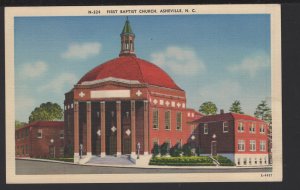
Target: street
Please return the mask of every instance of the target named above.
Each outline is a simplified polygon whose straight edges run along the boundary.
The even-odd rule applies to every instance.
[[[143,173],[217,173],[248,172],[260,172],[264,173],[268,172],[272,172],[272,168],[217,168],[219,169],[211,168],[191,168],[187,169],[185,168],[181,169],[173,168],[124,168],[119,167],[97,166],[75,165],[71,164],[59,163],[48,162],[27,160],[16,160],[16,175],[30,175],[53,174],[110,174]]]

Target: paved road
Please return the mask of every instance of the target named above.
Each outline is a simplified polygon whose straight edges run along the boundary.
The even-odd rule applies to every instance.
[[[58,163],[38,161],[22,160],[16,160],[16,174],[19,175],[25,174],[24,175],[59,174],[111,174],[134,173],[215,173],[224,172],[228,173],[233,172],[260,172],[264,173],[266,172],[270,172],[273,170],[270,168],[243,168],[221,169],[201,169],[197,168],[185,169],[166,168],[168,169],[140,168],[120,168],[116,167],[94,166],[74,165],[70,164]]]

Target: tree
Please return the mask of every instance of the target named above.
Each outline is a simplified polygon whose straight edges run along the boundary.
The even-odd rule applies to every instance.
[[[161,157],[162,156],[164,156],[168,154],[169,150],[169,143],[166,143],[166,142],[162,144],[160,148]]]
[[[192,156],[192,153],[190,145],[187,143],[183,145],[182,150],[184,156]]]
[[[153,157],[157,157],[155,156],[159,155],[160,151],[160,148],[158,144],[156,143],[155,142],[153,149]]]
[[[268,123],[270,124],[272,120],[271,108],[270,108],[265,100],[263,100],[257,107],[255,113],[254,112],[255,117],[256,117],[263,120]]]
[[[177,144],[173,146],[170,150],[170,155],[173,157],[179,157],[182,151],[179,143],[177,143]]]
[[[32,111],[30,116],[29,117],[29,123],[36,121],[44,120],[46,121],[61,120],[63,116],[63,111],[61,107],[56,103],[46,102],[48,103],[43,103],[38,107],[37,107]]]
[[[241,105],[240,102],[241,101],[235,100],[232,104],[229,110],[231,112],[235,113],[244,114],[242,111]]]
[[[26,125],[27,123],[16,120],[15,121],[15,128],[18,129]]]
[[[199,111],[200,112],[206,115],[212,115],[216,114],[217,110],[217,106],[212,102],[210,101],[206,101],[208,102],[205,102],[200,106]]]

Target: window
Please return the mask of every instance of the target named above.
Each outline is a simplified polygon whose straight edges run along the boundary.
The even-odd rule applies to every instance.
[[[246,165],[247,165],[247,158],[244,158],[243,160],[243,164]]]
[[[239,122],[238,129],[239,132],[244,132],[244,126],[242,122]]]
[[[171,145],[171,140],[170,139],[166,139],[165,142],[168,146],[167,145],[168,149],[167,151],[169,154]]]
[[[256,151],[256,141],[254,140],[250,140],[250,151]]]
[[[25,148],[25,154],[26,154],[30,153],[28,151],[28,145],[26,145]]]
[[[153,109],[153,129],[158,129],[159,127],[158,119],[159,115],[158,113],[158,109]]]
[[[264,125],[261,125],[260,128],[260,133],[265,133],[265,130]]]
[[[206,122],[204,125],[204,134],[208,134],[208,124]]]
[[[37,138],[42,138],[42,129],[38,129],[37,134]]]
[[[251,133],[255,133],[255,123],[252,123],[250,129],[249,128],[250,132]]]
[[[60,130],[60,139],[64,139],[64,130]]]
[[[61,156],[64,156],[64,147],[60,147],[59,152]]]
[[[29,128],[26,128],[26,137],[30,136],[29,135]]]
[[[182,146],[182,139],[178,139],[176,142],[176,146],[177,144],[180,149]]]
[[[155,144],[159,145],[158,139],[156,138],[155,137],[152,141],[154,147]]]
[[[266,151],[266,141],[260,141],[260,151]]]
[[[249,160],[249,165],[252,165],[252,161],[250,157]]]
[[[238,140],[238,151],[245,151],[245,141],[243,140]]]
[[[177,130],[181,130],[182,128],[182,112],[177,112],[176,115],[176,128]]]
[[[257,158],[255,158],[255,164],[257,164]]]
[[[165,111],[165,128],[166,130],[170,130],[170,126],[171,112],[169,111]]]
[[[191,125],[191,134],[196,134],[196,126],[195,125]]]
[[[237,165],[240,165],[240,158],[238,158],[237,161]]]
[[[226,121],[224,122],[223,123],[223,133],[227,133],[228,131],[228,122]]]

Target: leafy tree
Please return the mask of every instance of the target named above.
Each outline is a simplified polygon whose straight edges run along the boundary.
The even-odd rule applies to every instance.
[[[231,112],[236,113],[243,114],[240,101],[236,100],[232,103],[232,104],[229,110]]]
[[[206,115],[212,115],[216,114],[217,110],[217,106],[212,102],[210,101],[206,101],[208,102],[205,102],[200,106],[199,111],[200,112]]]
[[[168,154],[169,150],[169,143],[166,143],[166,142],[162,144],[160,150],[161,156],[164,156]]]
[[[270,124],[272,120],[271,108],[270,108],[265,100],[263,100],[257,107],[255,113],[254,112],[255,117],[256,117],[263,120],[268,123]]]
[[[38,107],[37,107],[32,111],[30,116],[29,117],[29,123],[36,121],[43,120],[50,121],[57,120],[61,120],[63,116],[63,111],[61,107],[56,103],[46,102],[48,103],[43,103]]]
[[[173,157],[179,157],[182,151],[180,147],[179,143],[178,143],[170,149],[170,155]]]
[[[153,150],[153,157],[155,157],[160,153],[160,149],[158,144],[156,143],[155,142],[152,152]]]
[[[27,123],[16,120],[15,121],[15,128],[18,129],[26,125]]]
[[[191,148],[188,143],[187,143],[183,145],[182,150],[184,156],[192,156],[192,153]]]

